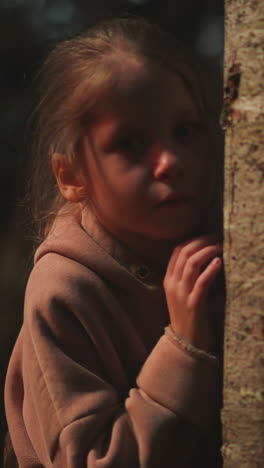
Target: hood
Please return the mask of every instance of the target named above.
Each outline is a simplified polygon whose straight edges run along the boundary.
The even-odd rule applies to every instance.
[[[86,207],[75,211],[65,208],[59,212],[47,237],[36,251],[34,258],[35,263],[39,262],[45,255],[52,253],[64,256],[85,266],[99,275],[112,281],[117,281],[119,285],[126,284],[129,278],[133,278],[146,286],[153,287],[161,287],[163,278],[153,271],[138,258],[135,253],[130,250],[110,234],[100,223],[90,210]]]

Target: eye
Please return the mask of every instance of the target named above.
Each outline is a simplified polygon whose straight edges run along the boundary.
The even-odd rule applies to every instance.
[[[183,122],[176,125],[173,131],[173,135],[175,139],[186,142],[191,141],[202,133],[202,126],[200,122]]]
[[[114,144],[114,148],[113,149],[119,152],[122,152],[131,155],[139,156],[143,154],[147,149],[148,144],[146,139],[142,136],[132,135],[124,135],[119,138]]]

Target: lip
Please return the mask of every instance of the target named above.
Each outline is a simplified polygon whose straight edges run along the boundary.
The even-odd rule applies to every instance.
[[[194,197],[188,194],[176,193],[172,193],[174,194],[170,194],[159,202],[157,205],[158,207],[160,206],[178,204],[188,202],[192,200],[193,200]]]

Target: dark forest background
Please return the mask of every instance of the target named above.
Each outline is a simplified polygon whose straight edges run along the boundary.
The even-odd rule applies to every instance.
[[[23,313],[23,299],[26,280],[32,264],[32,241],[23,201],[27,182],[31,140],[28,122],[36,104],[35,76],[43,60],[58,41],[75,35],[92,25],[99,19],[113,16],[136,15],[143,16],[170,31],[183,42],[191,46],[203,64],[204,75],[211,99],[213,109],[217,113],[221,109],[222,87],[224,10],[223,0],[36,0],[0,0],[0,175],[1,179],[0,188],[1,215],[0,228],[0,256],[1,260],[0,275],[1,304],[0,321],[1,344],[0,361],[0,446],[1,452],[6,428],[3,405],[3,386],[8,360],[22,321]]]

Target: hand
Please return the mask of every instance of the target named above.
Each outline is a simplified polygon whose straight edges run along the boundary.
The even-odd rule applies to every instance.
[[[209,312],[207,305],[209,288],[222,266],[222,261],[219,257],[222,252],[222,245],[215,242],[214,238],[210,236],[203,236],[183,243],[177,246],[172,253],[164,280],[164,286],[172,328],[176,334],[193,345],[206,351],[212,351],[214,344],[214,338],[212,335]]]

